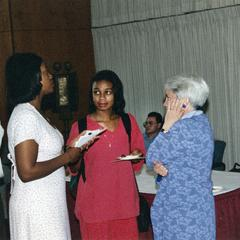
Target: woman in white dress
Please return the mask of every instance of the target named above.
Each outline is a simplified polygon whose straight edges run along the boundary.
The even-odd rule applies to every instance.
[[[11,103],[14,108],[9,121],[7,129],[9,149],[11,160],[13,164],[11,194],[9,206],[10,224],[10,235],[12,240],[71,240],[65,188],[65,174],[64,165],[78,160],[80,153],[82,149],[73,147],[63,153],[64,140],[60,132],[47,121],[40,112],[41,101],[44,95],[54,92],[54,85],[52,76],[48,71],[41,57],[31,53],[18,53],[11,56],[8,60],[6,66],[7,93]]]

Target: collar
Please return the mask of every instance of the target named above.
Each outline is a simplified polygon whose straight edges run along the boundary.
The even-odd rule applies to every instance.
[[[144,137],[147,139],[153,139],[159,134],[159,130],[158,132],[154,134],[154,136],[150,138],[149,136],[148,138],[148,136],[145,131],[144,133]]]
[[[183,115],[181,119],[190,118],[194,117],[192,116],[197,116],[203,114],[203,111],[201,110],[196,110],[192,111],[184,115]]]

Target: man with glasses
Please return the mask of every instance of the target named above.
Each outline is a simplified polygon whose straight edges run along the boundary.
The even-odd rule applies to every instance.
[[[146,150],[148,150],[148,148],[158,134],[162,126],[163,122],[163,118],[161,114],[157,112],[150,112],[147,116],[147,118],[143,125],[145,129],[145,133],[143,135],[144,138],[144,142]]]

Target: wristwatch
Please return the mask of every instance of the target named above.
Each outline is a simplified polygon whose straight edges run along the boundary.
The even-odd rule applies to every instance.
[[[161,128],[160,132],[167,133],[169,131],[164,129],[164,128]]]

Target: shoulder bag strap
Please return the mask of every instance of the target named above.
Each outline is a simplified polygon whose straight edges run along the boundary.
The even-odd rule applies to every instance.
[[[87,120],[86,115],[85,117],[78,120],[78,125],[79,133],[80,133],[85,130],[87,129]],[[82,157],[80,165],[79,174],[79,179],[82,176],[84,182],[86,181],[85,168],[85,166],[84,157]]]

